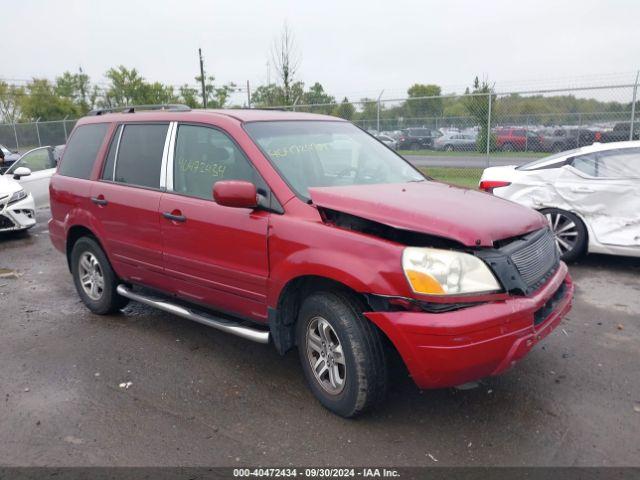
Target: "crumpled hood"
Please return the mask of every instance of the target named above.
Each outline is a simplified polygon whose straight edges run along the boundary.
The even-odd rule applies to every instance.
[[[399,229],[424,233],[454,240],[467,246],[493,246],[495,241],[517,236],[539,229],[546,225],[546,220],[541,214],[529,208],[477,191],[431,181],[414,183],[366,185],[309,188],[312,201],[317,206],[357,216]]]

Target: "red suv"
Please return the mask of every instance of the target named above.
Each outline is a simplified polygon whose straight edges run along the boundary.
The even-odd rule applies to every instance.
[[[572,304],[573,286],[566,267],[559,259],[552,234],[542,214],[491,195],[431,181],[390,149],[349,122],[327,116],[288,112],[249,110],[192,111],[174,106],[160,111],[97,112],[78,121],[50,187],[52,216],[49,226],[52,243],[65,254],[78,292],[88,309],[98,314],[113,313],[132,299],[257,342],[271,342],[282,355],[296,346],[310,388],[324,406],[344,417],[356,415],[383,397],[387,384],[388,358],[396,349],[419,388],[450,387],[505,371],[557,326]]]

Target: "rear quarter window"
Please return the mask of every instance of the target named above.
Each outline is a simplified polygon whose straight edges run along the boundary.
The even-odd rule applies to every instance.
[[[99,150],[104,140],[109,124],[105,123],[93,124],[83,125],[77,128],[71,137],[65,149],[63,159],[58,170],[59,175],[83,179],[89,179]]]

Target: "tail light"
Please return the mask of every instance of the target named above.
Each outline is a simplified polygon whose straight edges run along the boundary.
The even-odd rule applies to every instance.
[[[493,193],[493,190],[496,188],[508,186],[512,183],[510,182],[500,181],[482,180],[479,185],[479,189],[487,192],[488,193]]]
[[[595,132],[594,136],[594,140],[595,142],[599,142],[601,139],[601,132]]]
[[[400,138],[399,136],[399,141],[400,141],[402,142],[406,140],[406,138],[402,136]]]

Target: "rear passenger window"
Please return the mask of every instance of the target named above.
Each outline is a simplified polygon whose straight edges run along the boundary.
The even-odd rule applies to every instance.
[[[220,131],[212,128],[190,125],[179,125],[177,133],[173,166],[174,174],[174,184],[173,188],[175,192],[207,199],[212,199],[212,187],[215,182],[221,180],[244,180],[252,182],[259,188],[263,187],[264,183],[245,156],[228,136]]]
[[[161,165],[168,124],[129,124],[124,126],[118,150],[118,154],[115,160],[115,181],[121,183],[137,186],[156,188],[160,188]]]
[[[84,179],[89,179],[98,152],[103,142],[106,133],[108,129],[108,124],[104,123],[79,126],[75,131],[66,147],[63,160],[58,170],[58,174],[60,175]]]

